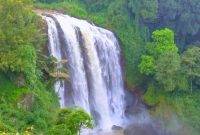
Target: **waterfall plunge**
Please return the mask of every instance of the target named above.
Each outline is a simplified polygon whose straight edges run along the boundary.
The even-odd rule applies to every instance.
[[[124,91],[123,84],[122,73],[120,65],[120,50],[118,42],[113,33],[109,31],[102,28],[97,27],[91,24],[84,20],[79,20],[75,18],[65,15],[59,14],[51,14],[43,17],[47,22],[48,26],[49,48],[51,54],[59,60],[64,59],[68,59],[68,66],[70,74],[70,78],[71,88],[70,90],[61,86],[61,82],[55,83],[55,88],[59,95],[61,107],[70,106],[74,104],[84,109],[90,114],[94,116],[98,128],[105,129],[110,129],[114,125],[122,125],[121,121],[124,116],[125,105],[124,104]],[[66,95],[64,91],[68,91],[70,94],[70,96],[64,96]]]

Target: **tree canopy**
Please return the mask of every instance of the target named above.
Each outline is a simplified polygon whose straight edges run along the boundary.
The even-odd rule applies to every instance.
[[[0,1],[0,35],[0,70],[6,72],[12,72],[23,73],[27,79],[28,83],[32,83],[32,85],[35,79],[36,69],[36,52],[35,48],[39,46],[41,38],[37,27],[38,17],[31,10],[30,5],[31,1],[27,0],[2,0],[4,1]]]
[[[174,41],[174,34],[172,30],[166,28],[166,29],[161,30],[157,30],[152,33],[152,38],[153,42],[147,43],[146,48],[146,54],[142,56],[142,60],[140,66],[139,64],[140,72],[147,75],[153,75],[158,82],[163,85],[164,89],[170,91],[175,89],[177,84],[177,83],[174,82],[177,80],[177,75],[180,69],[180,57],[178,53],[178,49],[175,44]]]
[[[68,134],[71,135],[76,135],[80,132],[81,128],[91,128],[93,127],[92,120],[94,119],[83,110],[77,107],[73,107],[71,108],[65,108],[60,110],[58,114],[55,126],[54,126],[50,132],[50,134],[55,135],[55,134],[58,135]]]

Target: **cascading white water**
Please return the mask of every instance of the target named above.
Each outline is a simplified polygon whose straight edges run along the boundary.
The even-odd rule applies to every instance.
[[[61,48],[57,30],[55,21],[52,18],[46,17],[43,18],[47,21],[48,27],[48,33],[49,43],[49,47],[50,55],[54,56],[59,62],[62,59],[61,54],[61,50],[60,50]],[[59,96],[60,100],[60,106],[63,108],[65,106],[64,101],[64,86],[62,84],[64,83],[61,81],[57,81],[55,85],[55,89]]]
[[[124,90],[121,67],[120,66],[120,50],[118,42],[113,33],[109,31],[91,24],[84,20],[80,20],[66,15],[58,14],[53,14],[42,17],[47,21],[48,27],[48,32],[50,48],[50,53],[54,56],[59,60],[67,58],[69,63],[70,80],[71,84],[71,96],[73,103],[84,109],[89,113],[94,116],[97,126],[102,129],[108,129],[115,125],[122,125],[121,121],[124,116],[125,107],[124,102]],[[58,94],[61,98],[61,106],[65,106],[66,98],[63,91]],[[60,85],[61,84],[56,84],[56,90]]]

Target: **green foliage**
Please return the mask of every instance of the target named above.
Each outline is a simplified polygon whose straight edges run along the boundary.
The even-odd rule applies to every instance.
[[[72,134],[68,127],[64,124],[59,124],[61,125],[55,125],[51,130],[49,133],[51,135],[61,135],[65,134],[68,135],[72,135]]]
[[[35,46],[36,47],[41,44],[40,43],[41,35],[38,30],[37,28],[38,20],[37,16],[32,12],[30,6],[29,7],[30,1],[22,0],[3,0],[5,1],[0,1],[1,8],[0,9],[0,20],[1,18],[0,26],[0,30],[1,28],[0,34],[2,37],[0,41],[0,70],[6,72],[10,72],[10,71],[24,74],[28,83],[29,84],[33,85],[35,80],[36,80],[36,51],[34,47]]]
[[[121,42],[122,55],[123,55],[125,62],[125,72],[126,82],[129,88],[130,87],[134,87],[135,85],[139,85],[141,79],[139,79],[141,76],[138,71],[138,66],[140,59],[142,53],[144,48],[144,43],[146,40],[147,29],[140,24],[139,22],[139,18],[133,18],[129,16],[129,9],[127,9],[127,5],[126,1],[120,0],[110,3],[110,4],[108,8],[108,15],[106,23],[104,26],[108,28],[111,28],[112,31],[114,31]]]
[[[52,90],[46,91],[44,85],[46,84],[42,84],[39,82],[37,82],[37,87],[33,93],[30,88],[26,87],[18,87],[14,84],[10,80],[5,74],[0,74],[0,92],[1,90],[0,97],[0,130],[2,131],[15,132],[20,132],[25,131],[26,127],[33,125],[34,129],[34,134],[45,133],[46,133],[53,123],[56,111],[59,107],[58,103],[58,99],[52,88],[48,88]]]
[[[87,5],[89,6],[87,7],[89,11],[94,12],[98,12],[104,10],[108,7],[111,2],[110,0],[103,0],[99,1],[89,0],[81,0]]]
[[[165,30],[158,30],[154,31],[152,36],[153,42],[147,44],[146,47],[146,51],[148,55],[144,55],[143,54],[142,59],[140,66],[139,64],[140,72],[146,75],[154,75],[155,79],[162,85],[164,90],[171,91],[176,89],[187,90],[188,90],[188,84],[190,83],[191,88],[191,92],[193,88],[193,82],[195,82],[196,86],[199,86],[199,62],[200,64],[199,59],[200,49],[197,47],[190,48],[185,52],[183,53],[181,59],[179,54],[177,53],[178,49],[175,44],[174,41],[174,32],[168,29],[163,29]]]
[[[56,121],[56,125],[51,129],[50,134],[54,135],[56,134],[60,135],[64,133],[64,134],[75,135],[77,135],[79,131],[80,133],[81,128],[91,128],[93,127],[92,120],[94,119],[83,110],[76,107],[74,107],[70,109],[67,108],[61,109],[59,113]]]
[[[145,19],[156,19],[157,17],[158,5],[158,1],[156,0],[143,0],[141,1],[142,3],[142,7],[140,13],[141,16]]]
[[[131,13],[135,15],[137,17],[143,17],[141,18],[146,19],[153,20],[157,18],[158,5],[158,1],[156,0],[139,0],[141,1],[135,0],[128,0],[128,6],[131,10]]]
[[[166,28],[162,30],[157,30],[152,33],[152,37],[153,41],[149,43],[147,43],[147,45],[145,47],[147,55],[147,56],[142,56],[144,61],[141,62],[144,64],[146,63],[145,61],[147,61],[147,57],[148,55],[148,60],[152,62],[155,61],[157,62],[158,59],[164,55],[164,53],[170,52],[176,54],[177,54],[178,50],[178,49],[174,43],[174,34],[172,30]],[[153,70],[153,65],[152,68]],[[149,64],[148,62],[147,64]],[[153,59],[155,60],[152,60]]]
[[[27,127],[25,131],[18,133],[20,132],[6,132],[2,130],[0,130],[0,134],[3,135],[32,135],[33,127],[31,126],[29,127]]]
[[[142,56],[142,61],[139,66],[140,70],[143,74],[149,75],[149,73],[153,72],[153,81],[147,83],[149,86],[144,94],[143,99],[148,105],[155,107],[152,114],[158,116],[163,122],[165,129],[170,125],[169,122],[174,118],[171,118],[177,115],[178,120],[184,125],[188,128],[193,130],[189,134],[196,135],[195,133],[200,131],[199,126],[199,120],[200,118],[198,112],[200,108],[196,106],[199,104],[199,87],[198,83],[199,79],[199,63],[200,49],[197,47],[190,48],[184,52],[181,56],[177,53],[178,50],[174,42],[174,35],[172,31],[167,29],[163,30],[158,30],[154,32],[152,38],[153,42],[147,44],[146,49],[147,54]],[[189,83],[191,86],[191,92],[194,87],[196,93],[188,94],[189,88],[188,89]],[[155,61],[154,65],[151,61]],[[179,91],[184,90],[186,91]]]
[[[175,82],[178,80],[177,75],[179,74],[180,68],[180,63],[181,63],[179,54],[171,52],[166,52],[162,54],[157,61],[157,65],[155,67],[155,77],[158,82],[162,84],[165,90],[170,91],[171,91],[178,87],[177,86],[178,82]]]
[[[153,25],[157,28],[162,27],[169,27],[173,29],[175,31],[178,44],[182,51],[183,50],[186,48],[185,46],[196,41],[200,41],[199,40],[197,37],[199,36],[198,32],[200,28],[199,24],[200,16],[199,17],[200,9],[199,0],[183,0],[179,1],[175,0],[160,0],[159,3],[159,22]]]
[[[200,85],[199,79],[200,77],[200,48],[198,47],[193,47],[188,49],[183,53],[182,58],[182,72],[184,72],[185,76],[190,80],[191,92],[193,88],[193,83],[194,81],[195,85],[199,87]]]
[[[0,70],[6,72],[12,71],[10,72],[24,73],[26,76],[27,81],[29,84],[33,84],[36,79],[36,75],[35,77],[36,71],[35,73],[36,65],[36,54],[35,49],[31,46],[27,46],[20,47],[12,51],[0,52]]]
[[[155,67],[155,61],[153,57],[151,56],[146,55],[142,55],[141,62],[139,66],[140,71],[142,74],[149,75],[153,73],[154,73]]]
[[[0,130],[13,133],[17,132],[21,132],[25,131],[27,126],[34,126],[34,134],[45,134],[51,126],[53,122],[55,111],[59,107],[57,95],[54,92],[52,86],[48,86],[47,80],[42,80],[43,76],[40,74],[42,69],[38,66],[39,62],[38,54],[41,53],[41,44],[44,44],[43,39],[42,33],[40,30],[40,19],[36,14],[32,12],[31,1],[27,0],[4,0],[0,2],[0,36],[1,34],[0,41]]]
[[[158,117],[162,120],[164,125],[163,125],[166,130],[168,125],[169,126],[171,120],[175,120],[179,121],[179,124],[191,130],[188,134],[193,135],[199,135],[195,133],[199,133],[200,129],[199,127],[200,121],[199,109],[200,109],[199,105],[200,101],[200,95],[199,91],[196,91],[192,93],[188,93],[187,91],[178,91],[168,92],[158,89],[155,84],[150,83],[148,87],[146,92],[142,98],[145,102],[148,105],[152,107],[151,112],[151,114]]]
[[[156,90],[156,86],[155,88],[153,84],[149,84],[149,85],[146,92],[145,93],[142,98],[147,105],[152,106],[157,106],[155,105],[159,104],[160,100],[159,100],[161,96],[160,95],[158,90]]]
[[[168,29],[165,29],[161,30],[157,30],[153,32],[152,36],[153,42],[149,43],[146,45],[146,49],[147,55],[142,55],[142,60],[140,66],[139,64],[140,72],[146,75],[154,75],[155,79],[162,85],[165,90],[170,91],[174,90],[177,86],[176,80],[180,70],[180,64],[181,62],[180,57],[178,53],[178,49],[175,44],[174,41],[174,34],[172,30]]]
[[[199,105],[200,101],[200,95],[199,91],[197,91],[192,94],[184,93],[177,93],[177,96],[171,98],[172,101],[175,101],[175,106],[178,114],[185,123],[186,123],[198,131],[199,134],[200,128],[200,117],[199,113],[200,109]]]
[[[57,3],[54,2],[50,4],[40,3],[35,3],[35,6],[38,8],[46,9],[55,10],[61,11],[68,14],[69,15],[81,18],[89,18],[89,16],[86,10],[85,9],[84,5],[80,4],[76,2],[71,2],[66,1]]]
[[[33,0],[36,2],[49,3],[58,2],[62,2],[66,0]]]
[[[152,36],[153,42],[152,42],[148,44],[147,43],[146,49],[148,54],[152,55],[155,59],[158,59],[160,56],[161,55],[166,52],[171,52],[176,53],[178,52],[178,48],[176,46],[174,42],[174,32],[171,30],[167,28],[160,30],[153,31]]]

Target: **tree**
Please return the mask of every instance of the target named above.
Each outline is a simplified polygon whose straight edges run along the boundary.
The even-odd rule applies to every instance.
[[[53,126],[53,128],[51,129],[49,134],[52,135],[64,135],[62,134],[68,135],[72,135],[72,133],[65,124],[61,124]]]
[[[165,90],[170,91],[174,90],[178,84],[174,83],[176,82],[178,73],[180,69],[180,57],[178,53],[178,49],[175,44],[174,41],[174,34],[172,30],[165,28],[167,29],[153,31],[152,38],[153,42],[147,43],[146,48],[146,54],[142,56],[141,61],[139,68],[141,73],[147,75],[153,75],[158,82],[162,85]]]
[[[143,55],[141,59],[143,59],[140,61],[142,61],[139,66],[140,71],[142,74],[149,75],[153,74],[153,73],[155,69],[155,61],[153,57],[152,56],[144,55]]]
[[[178,51],[178,47],[177,49],[176,45],[174,41],[174,32],[171,30],[167,28],[161,30],[157,30],[152,33],[152,38],[153,42],[147,43],[146,48],[147,53],[152,56],[156,59],[158,59],[163,53],[168,52],[166,51],[177,53]]]
[[[155,67],[155,79],[161,84],[162,84],[165,90],[170,91],[174,90],[178,85],[177,80],[178,80],[178,76],[180,69],[180,63],[181,63],[180,59],[180,55],[177,53],[170,52],[166,52],[162,54],[157,61],[157,65]]]
[[[152,33],[152,42],[147,43],[146,47],[145,45],[146,54],[142,56],[142,60],[140,66],[139,64],[140,72],[146,74],[150,74],[147,72],[153,72],[154,67],[153,63],[156,64],[156,62],[160,56],[164,54],[166,52],[171,52],[176,53],[178,52],[178,48],[176,46],[174,42],[174,35],[173,31],[167,28],[166,28],[162,30],[157,30]],[[145,71],[145,66],[148,69],[146,73]],[[151,71],[148,70],[151,69]]]
[[[130,12],[135,15],[135,16],[140,17],[145,20],[153,20],[157,18],[158,4],[158,0],[128,0],[128,7],[130,8]]]
[[[25,74],[24,75],[28,84],[34,84],[34,80],[36,79],[36,61],[37,59],[36,54],[36,50],[35,48],[39,46],[42,37],[40,33],[37,28],[39,20],[36,14],[34,14],[31,10],[31,0],[1,0],[0,3],[0,58],[0,71],[7,72],[12,72]]]
[[[183,53],[182,58],[182,72],[184,72],[190,81],[190,85],[191,89],[190,87],[191,93],[193,89],[193,82],[197,81],[195,82],[197,83],[195,84],[200,85],[199,81],[200,75],[200,48],[198,47],[193,47],[188,49]]]
[[[53,134],[60,132],[58,133],[65,134],[77,135],[79,131],[79,134],[82,127],[83,128],[91,128],[93,127],[92,120],[94,119],[83,110],[77,107],[73,107],[71,108],[66,108],[62,109],[59,111],[56,123],[56,125],[51,129],[50,134],[55,135]]]

